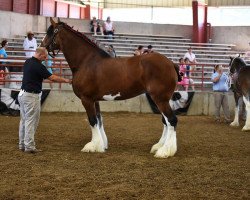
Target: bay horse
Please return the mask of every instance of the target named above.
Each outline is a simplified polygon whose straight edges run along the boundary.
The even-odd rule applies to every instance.
[[[155,153],[155,157],[162,158],[173,156],[177,150],[176,130],[177,122],[177,118],[170,106],[169,102],[175,90],[178,79],[177,68],[174,63],[164,56],[158,53],[154,53],[140,56],[121,58],[112,58],[107,52],[102,49],[94,42],[82,33],[76,31],[72,28],[58,19],[57,23],[50,17],[51,24],[40,46],[46,47],[49,52],[62,51],[68,63],[73,75],[72,82],[73,90],[75,94],[81,101],[86,111],[92,132],[92,138],[90,142],[86,144],[82,150],[84,152],[104,152],[108,147],[108,142],[106,134],[104,130],[102,117],[100,111],[99,101],[120,100],[128,99],[147,92],[158,107],[162,115],[163,129],[162,135],[158,143],[152,146],[151,153]]]
[[[247,65],[242,58],[238,57],[234,58],[230,57],[231,60],[229,65],[229,69],[230,73],[232,76],[234,97],[236,105],[235,110],[235,114],[234,121],[229,125],[234,126],[239,126],[239,106],[238,102],[240,97],[242,97],[246,107],[246,120],[245,125],[242,129],[242,131],[250,131],[250,65]]]

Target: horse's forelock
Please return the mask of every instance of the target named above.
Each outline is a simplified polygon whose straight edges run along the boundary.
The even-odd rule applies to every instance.
[[[240,57],[234,57],[236,58],[232,58],[229,65],[230,69],[230,72],[233,73],[235,72],[235,70],[239,72],[240,68],[246,66],[246,64],[244,60]]]

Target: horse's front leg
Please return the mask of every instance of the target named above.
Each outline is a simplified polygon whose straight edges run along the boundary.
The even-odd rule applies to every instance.
[[[229,125],[232,126],[239,126],[239,102],[238,104],[239,100],[239,96],[235,93],[237,92],[234,92],[234,97],[236,106],[235,107],[235,112],[234,121]]]
[[[86,110],[88,117],[89,122],[91,127],[92,134],[92,138],[90,142],[85,145],[84,148],[80,151],[87,152],[103,152],[105,151],[103,139],[101,133],[101,131],[98,124],[98,120],[94,101],[91,100],[87,98],[81,98],[82,103]]]
[[[103,123],[103,119],[100,112],[100,107],[99,102],[95,102],[96,113],[97,113],[98,124],[101,134],[104,144],[105,149],[108,149],[108,141],[104,128]]]
[[[245,125],[242,130],[243,131],[250,131],[250,99],[248,96],[248,100],[245,96],[243,96],[243,100],[245,104],[246,112],[246,120]]]

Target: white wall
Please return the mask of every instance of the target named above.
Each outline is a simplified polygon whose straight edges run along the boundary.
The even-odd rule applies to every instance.
[[[45,32],[48,26],[50,25],[49,18],[41,16],[36,16],[16,13],[4,11],[0,11],[0,38],[8,38],[13,37],[17,35],[26,35],[27,31],[33,30],[34,31],[40,31]],[[147,23],[115,22],[116,32],[119,33],[133,33],[140,34],[163,35],[173,35],[182,36],[185,38],[192,38],[192,26],[184,25],[157,24]],[[236,26],[230,27],[226,26],[212,27],[212,43],[227,43],[236,44],[236,50],[249,50],[250,34],[250,26]],[[61,19],[61,20],[67,23],[80,31],[84,31],[89,32],[89,20],[67,19]]]

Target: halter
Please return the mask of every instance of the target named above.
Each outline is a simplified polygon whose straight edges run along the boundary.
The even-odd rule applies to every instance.
[[[53,35],[51,40],[50,41],[45,47],[47,48],[51,51],[48,52],[48,53],[53,59],[57,54],[58,56],[58,54],[60,50],[60,47],[57,52],[56,54],[54,51],[53,46],[57,44],[55,40],[56,37],[59,31],[59,28],[55,28],[53,32]],[[49,54],[51,53],[49,52],[52,51],[53,55]]]

